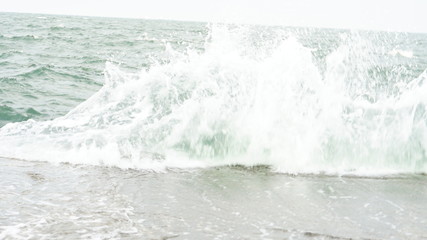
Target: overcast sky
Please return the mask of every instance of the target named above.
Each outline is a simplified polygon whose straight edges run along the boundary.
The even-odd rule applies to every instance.
[[[105,0],[75,0],[71,1],[57,0],[1,0],[0,12],[20,12],[99,16],[185,20],[216,22],[228,22],[281,25],[368,29],[396,31],[427,32],[427,0],[213,0],[209,1],[199,0]]]

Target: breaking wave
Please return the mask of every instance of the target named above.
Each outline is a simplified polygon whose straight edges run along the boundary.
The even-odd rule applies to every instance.
[[[397,67],[392,64],[394,55],[408,56],[407,52],[380,52],[371,42],[353,33],[343,34],[337,46],[328,51],[304,45],[298,35],[288,31],[279,30],[267,38],[261,40],[259,31],[242,27],[212,26],[203,51],[190,49],[183,53],[166,46],[165,55],[170,56],[168,61],[156,64],[137,73],[127,73],[111,63],[106,64],[104,86],[91,97],[64,116],[48,121],[37,122],[32,120],[8,124],[0,129],[0,156],[23,159],[114,166],[125,168],[150,169],[159,171],[172,167],[185,168],[224,165],[269,165],[276,171],[288,173],[374,174],[405,173],[427,173],[427,117],[426,113],[427,95],[426,70],[417,77],[408,80],[407,68]]]

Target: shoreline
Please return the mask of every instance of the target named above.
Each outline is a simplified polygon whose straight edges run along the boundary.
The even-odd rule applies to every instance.
[[[263,170],[252,170],[226,167],[162,173],[158,173],[89,166],[20,161],[0,159],[0,199],[2,199],[0,221],[1,237],[6,239],[23,238],[28,236],[66,239],[73,238],[87,239],[91,238],[130,239],[134,238],[147,239],[189,239],[202,238],[239,239],[243,237],[250,239],[277,239],[295,237],[299,239],[415,239],[424,238],[427,213],[424,204],[427,200],[426,177],[386,179],[311,177],[292,176],[280,174],[271,174]]]

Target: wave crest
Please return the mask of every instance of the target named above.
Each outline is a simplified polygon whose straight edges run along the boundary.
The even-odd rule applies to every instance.
[[[30,121],[10,124],[0,129],[1,156],[29,159],[92,164],[102,164],[127,168],[146,168],[160,170],[169,167],[199,167],[230,164],[255,165],[271,165],[278,171],[290,173],[398,173],[427,172],[425,150],[427,146],[426,121],[425,72],[413,81],[392,79],[406,73],[404,68],[388,70],[381,63],[387,51],[381,56],[371,42],[357,35],[344,36],[339,46],[321,58],[316,58],[316,49],[304,46],[294,33],[277,31],[266,37],[269,41],[261,42],[259,30],[236,27],[212,26],[203,52],[189,49],[185,54],[175,51],[167,44],[165,52],[171,57],[168,63],[154,65],[138,73],[125,73],[111,63],[106,64],[104,86],[90,98],[64,116],[51,121],[39,122]]]

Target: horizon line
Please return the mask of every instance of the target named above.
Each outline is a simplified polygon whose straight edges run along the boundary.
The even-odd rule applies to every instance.
[[[397,33],[420,34],[427,34],[427,32],[417,31],[388,30],[380,29],[356,28],[350,28],[327,26],[311,26],[291,25],[267,23],[255,23],[227,21],[209,21],[205,20],[185,19],[158,18],[142,17],[144,16],[138,17],[112,16],[100,15],[90,15],[78,14],[66,13],[68,14],[60,13],[29,12],[23,11],[22,12],[14,11],[1,11],[0,9],[0,13],[13,14],[27,14],[40,15],[57,16],[80,17],[101,18],[138,20],[155,21],[172,21],[177,22],[198,23],[213,24],[236,25],[259,26],[274,27],[297,28],[306,28],[317,29],[334,30],[372,32],[380,32]]]

